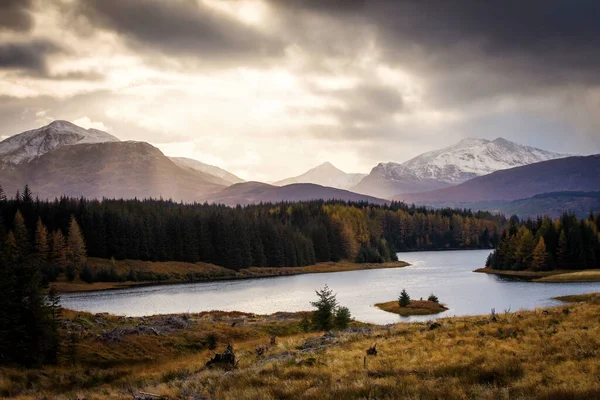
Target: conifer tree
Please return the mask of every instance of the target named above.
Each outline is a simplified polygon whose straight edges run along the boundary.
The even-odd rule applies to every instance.
[[[29,233],[26,226],[21,212],[17,209],[13,222],[13,232],[14,236],[17,246],[20,257],[25,258],[29,256],[31,251],[31,245],[29,239]]]
[[[0,203],[5,203],[7,201],[6,194],[4,190],[0,184]]]
[[[410,297],[406,290],[404,289],[403,289],[399,297],[398,302],[399,306],[402,307],[407,307],[410,303]]]
[[[67,242],[68,254],[70,265],[77,270],[85,264],[86,260],[86,252],[85,243],[78,224],[74,216],[71,216],[69,228],[69,232]]]
[[[333,318],[334,312],[337,306],[337,301],[336,296],[330,288],[326,284],[322,289],[316,292],[318,300],[310,304],[317,309],[313,313],[312,321],[316,329],[324,331],[330,330],[333,326]]]
[[[67,256],[66,242],[64,237],[61,231],[57,229],[52,235],[50,258],[51,263],[56,267],[63,269],[67,267],[68,263]]]
[[[547,269],[547,250],[544,239],[545,238],[541,237],[533,252],[532,261],[532,268],[538,271],[542,271]]]
[[[529,269],[531,266],[533,251],[535,247],[534,238],[530,230],[523,226],[519,232],[520,236],[520,239],[518,239],[517,252],[517,269]]]
[[[348,308],[346,307],[338,307],[335,312],[334,320],[333,325],[334,323],[335,328],[342,330],[347,328],[352,319],[351,314]]]
[[[564,229],[560,232],[557,250],[556,262],[559,269],[564,269],[568,268],[567,246],[567,242],[565,233]]]
[[[42,223],[41,218],[38,218],[36,225],[36,228],[34,236],[34,245],[35,253],[37,261],[41,264],[45,263],[49,260],[50,247],[48,243],[48,233],[46,228],[44,224]]]

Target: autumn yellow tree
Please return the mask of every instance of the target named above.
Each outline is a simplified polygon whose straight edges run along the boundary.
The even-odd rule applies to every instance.
[[[39,263],[46,263],[49,257],[50,249],[48,241],[48,234],[47,229],[39,217],[36,224],[36,228],[34,238],[35,254],[36,258]]]
[[[69,260],[71,266],[77,269],[81,268],[85,264],[87,256],[86,251],[85,243],[78,224],[75,218],[72,215],[70,223],[67,244],[68,252],[67,252]]]
[[[543,237],[541,237],[536,246],[533,252],[532,263],[532,268],[539,271],[547,269],[547,248]]]
[[[53,265],[60,268],[67,268],[67,257],[66,242],[64,236],[60,230],[56,230],[52,235],[50,255],[50,260]]]

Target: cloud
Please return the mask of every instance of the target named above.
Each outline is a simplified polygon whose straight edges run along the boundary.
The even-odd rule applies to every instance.
[[[78,4],[75,13],[86,18],[92,26],[118,33],[129,43],[132,48],[148,50],[173,56],[193,58],[204,64],[212,64],[218,62],[234,63],[242,61],[259,62],[266,58],[282,54],[283,48],[276,38],[267,38],[258,31],[205,5],[201,2],[185,0],[178,1],[144,0],[130,0],[125,2],[117,0],[81,0]]]
[[[38,39],[22,42],[0,43],[0,69],[19,70],[24,70],[30,73],[45,75],[47,71],[46,57],[51,54],[62,51],[59,47],[50,41]]]
[[[4,29],[7,30],[12,30],[21,32],[28,31],[33,27],[33,19],[30,13],[29,9],[31,6],[32,0],[2,0],[0,3],[0,31]]]
[[[109,130],[103,122],[93,121],[89,118],[90,117],[85,116],[80,118],[79,118],[72,121],[73,123],[86,129],[95,129],[105,131]]]

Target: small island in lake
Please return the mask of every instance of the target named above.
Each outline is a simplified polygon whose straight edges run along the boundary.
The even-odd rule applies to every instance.
[[[431,315],[440,313],[449,309],[445,305],[426,300],[412,300],[407,307],[401,307],[397,301],[393,301],[375,304],[376,307],[384,311],[395,313],[402,316],[423,315]]]
[[[432,293],[427,300],[411,300],[406,290],[402,290],[401,294],[397,300],[388,302],[375,304],[376,307],[384,311],[395,313],[402,316],[423,315],[431,315],[440,313],[449,309],[442,304],[440,304],[438,298]]]

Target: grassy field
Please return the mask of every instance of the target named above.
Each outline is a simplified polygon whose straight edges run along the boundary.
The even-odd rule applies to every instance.
[[[581,282],[600,282],[600,270],[586,270],[584,271],[570,272],[543,277],[535,280],[535,282],[549,282],[558,283]]]
[[[152,278],[135,282],[130,281],[124,282],[95,282],[91,284],[79,281],[69,282],[63,277],[57,282],[51,283],[61,293],[100,290],[120,289],[143,285],[168,284],[240,279],[293,275],[312,273],[324,273],[383,268],[400,268],[410,265],[402,261],[383,263],[369,263],[361,264],[344,260],[337,262],[325,262],[303,267],[285,267],[279,268],[253,267],[236,271],[215,265],[200,262],[196,263],[174,262],[155,262],[136,260],[112,260],[96,258],[88,258],[88,264],[92,271],[113,268],[118,275],[125,277],[131,270]]]
[[[388,302],[375,304],[375,307],[379,308],[385,311],[401,315],[401,316],[422,315],[431,315],[440,313],[448,309],[442,304],[436,303],[432,301],[415,300],[411,300],[408,306],[404,307],[400,307],[398,300]]]
[[[516,277],[529,280],[533,282],[596,282],[600,281],[600,270],[583,270],[579,271],[567,270],[537,271],[521,271],[497,270],[488,267],[475,270],[474,272],[485,273],[503,276]]]
[[[568,297],[573,303],[545,310],[442,319],[433,323],[404,323],[380,327],[355,323],[350,329],[325,335],[321,332],[304,332],[299,328],[303,314],[280,313],[268,316],[229,312],[212,312],[199,314],[130,318],[66,311],[63,330],[76,333],[77,343],[65,346],[58,366],[35,369],[0,368],[0,397],[23,399],[132,399],[130,392],[142,391],[159,394],[170,399],[472,399],[600,399],[600,294]],[[215,353],[208,348],[213,336],[218,350],[231,342],[239,362],[234,369],[206,368],[205,363]],[[366,356],[365,350],[377,343],[377,356]],[[269,345],[271,335],[277,335],[276,344]]]

